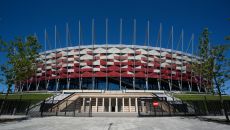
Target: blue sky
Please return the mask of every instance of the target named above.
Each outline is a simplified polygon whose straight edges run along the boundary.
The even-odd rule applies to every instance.
[[[134,18],[137,20],[137,44],[144,44],[145,39],[147,20],[150,20],[150,38],[151,46],[155,46],[159,24],[162,23],[163,28],[162,39],[163,47],[166,47],[169,36],[170,27],[174,26],[175,45],[179,39],[179,35],[182,29],[184,30],[184,37],[185,49],[193,32],[195,35],[195,46],[197,46],[199,34],[202,32],[203,28],[208,27],[211,33],[210,40],[212,44],[218,44],[227,43],[224,39],[225,36],[230,34],[230,20],[226,20],[230,17],[230,0],[149,0],[81,0],[19,0],[0,0],[0,35],[3,40],[9,41],[19,36],[23,38],[28,35],[36,33],[42,45],[44,42],[44,29],[47,28],[49,40],[51,45],[48,49],[54,48],[53,40],[54,38],[54,25],[57,25],[58,30],[62,47],[66,46],[65,41],[65,26],[68,22],[70,30],[72,45],[77,45],[77,21],[81,19],[83,31],[83,40],[84,44],[90,44],[91,40],[91,19],[95,18],[96,42],[98,44],[105,42],[105,18],[109,18],[109,43],[115,44],[119,42],[119,19],[122,18],[124,22],[123,26],[124,32],[123,38],[124,44],[131,44],[132,40],[132,22]],[[4,58],[2,55],[0,62],[4,62]]]

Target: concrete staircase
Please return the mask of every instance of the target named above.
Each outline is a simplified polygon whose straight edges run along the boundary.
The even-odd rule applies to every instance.
[[[55,103],[50,109],[52,111],[63,111],[64,109],[67,110],[67,107],[70,107],[68,106],[72,107],[70,105],[73,105],[77,98],[79,98],[79,95],[75,93],[71,94],[67,96],[65,95],[66,96],[62,96],[56,99],[61,99],[61,97],[65,97],[65,98],[61,100],[57,100],[59,101]]]
[[[166,112],[170,112],[172,113],[173,111],[177,111],[176,106],[181,105],[183,104],[181,100],[173,96],[173,93],[171,93],[167,91],[164,91],[160,93],[156,93],[152,94],[159,98],[166,98],[166,101],[160,101],[159,104],[160,105],[162,110]]]
[[[46,103],[50,103],[54,104],[60,101],[65,99],[66,98],[72,94],[61,93],[59,93],[53,96],[48,99],[46,99]]]

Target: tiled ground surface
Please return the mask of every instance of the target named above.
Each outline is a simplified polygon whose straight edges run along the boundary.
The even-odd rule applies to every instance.
[[[230,130],[230,125],[221,124],[207,121],[202,121],[196,118],[192,117],[150,117],[146,118],[130,117],[90,117],[92,118],[86,117],[47,117],[43,118],[30,118],[29,120],[17,121],[5,123],[0,123],[0,130]]]

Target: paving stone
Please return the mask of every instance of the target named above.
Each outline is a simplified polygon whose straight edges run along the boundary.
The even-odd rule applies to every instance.
[[[149,117],[145,118],[131,117],[94,117],[88,118],[90,117],[45,117],[43,118],[30,118],[29,120],[25,120],[18,122],[18,121],[3,123],[0,124],[0,130],[55,130],[110,130],[230,130],[230,125],[223,124],[211,122],[203,121],[193,117]]]

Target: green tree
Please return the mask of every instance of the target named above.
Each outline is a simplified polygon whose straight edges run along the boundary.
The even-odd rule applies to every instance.
[[[221,90],[223,90],[223,87],[226,81],[229,80],[230,76],[230,71],[229,67],[230,63],[228,58],[224,55],[227,53],[225,53],[230,47],[230,45],[226,44],[218,45],[211,47],[210,48],[209,41],[209,33],[207,28],[206,28],[201,35],[199,44],[198,55],[200,58],[199,62],[195,63],[193,67],[193,69],[195,72],[195,74],[200,76],[207,82],[204,82],[202,81],[206,88],[211,88],[211,89],[214,93],[214,85],[217,90],[220,98],[221,106],[222,110],[226,117],[227,121],[229,121],[228,115],[226,109],[224,108]],[[213,84],[212,86],[210,85]]]
[[[38,56],[39,49],[40,51],[41,46],[38,42],[37,38],[33,36],[28,36],[25,41],[19,38],[15,39],[15,40],[8,43],[4,42],[1,40],[0,44],[0,48],[2,48],[2,51],[6,53],[7,61],[0,67],[1,69],[1,76],[5,78],[5,82],[7,85],[7,92],[5,97],[5,101],[13,85],[18,86],[22,86],[20,85],[30,79],[28,78],[34,76],[36,71],[36,62],[39,55]],[[4,100],[3,102],[0,111],[1,112],[4,105]]]
[[[36,67],[36,64],[35,64],[38,57],[38,51],[39,51],[41,47],[36,38],[32,36],[28,36],[30,37],[27,37],[26,42],[24,42],[20,39],[16,39],[16,41],[8,45],[7,56],[9,60],[8,59],[8,64],[12,65],[15,76],[14,82],[18,85],[18,84],[21,85],[21,83],[25,82],[30,77],[34,76]]]
[[[7,81],[5,82],[5,77],[8,77],[5,75],[5,72],[6,72],[5,70],[7,69],[5,69],[5,65],[0,65],[0,83],[1,83],[3,84],[6,83]],[[3,48],[7,44],[1,39],[1,37],[0,37],[0,54],[2,52],[5,50]],[[9,91],[7,90],[7,91]],[[0,59],[1,60],[1,59]],[[1,61],[0,61],[1,62]]]
[[[7,91],[4,99],[1,105],[0,110],[0,115],[2,114],[2,110],[6,100],[7,100],[7,98],[10,92],[12,92],[12,86],[14,82],[14,76],[12,67],[10,64],[9,66],[5,64],[1,64],[3,65],[0,65],[0,83],[6,84],[7,86]],[[6,51],[6,48],[5,48],[7,44],[7,43],[2,40],[0,40],[0,52],[2,52]]]
[[[211,59],[212,59],[214,64],[213,65],[214,70],[213,71],[213,79],[219,95],[221,104],[222,110],[224,113],[226,117],[227,121],[229,121],[227,110],[224,107],[223,102],[221,89],[225,84],[226,81],[230,79],[230,62],[228,58],[223,54],[225,54],[224,52],[228,50],[230,47],[230,45],[220,45],[213,47],[211,51]]]
[[[4,64],[0,66],[0,70],[1,70],[0,76],[3,77],[1,79],[1,83],[3,83],[7,85],[7,93],[8,95],[11,91],[12,93],[12,87],[14,83],[14,75],[12,69],[12,67],[9,67],[5,64]]]
[[[212,70],[213,70],[213,61],[210,57],[211,51],[210,53],[209,33],[208,28],[205,28],[202,33],[199,39],[199,42],[198,55],[200,58],[200,59],[197,63],[193,64],[193,67],[192,67],[196,77],[198,78],[200,82],[199,84],[201,85],[200,88],[203,85],[207,91],[211,91],[213,92],[212,80],[213,78],[213,71],[209,71]]]

